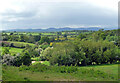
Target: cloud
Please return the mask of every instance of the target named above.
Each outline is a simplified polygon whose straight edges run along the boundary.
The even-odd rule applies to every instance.
[[[15,0],[5,0],[2,5],[0,2],[0,7],[3,7],[3,9],[0,9],[0,15],[2,18],[1,17],[3,27],[4,29],[21,28],[42,28],[55,27],[74,26],[82,26],[80,25],[89,26],[99,26],[97,25],[104,26],[109,26],[114,27],[116,24],[117,26],[117,12],[116,8],[117,8],[116,4],[118,0],[110,0],[112,1],[104,0],[75,0],[77,1],[69,0],[70,1],[66,0],[67,1],[59,0],[58,1],[52,0],[53,1],[48,0],[42,1],[44,0],[19,0],[21,1]],[[106,4],[107,3],[109,4]]]

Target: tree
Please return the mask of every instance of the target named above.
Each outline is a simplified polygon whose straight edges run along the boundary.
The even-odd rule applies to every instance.
[[[53,48],[53,50],[52,48],[50,52],[49,51],[45,51],[48,52],[49,52],[48,54],[47,52],[47,56],[51,56],[49,58],[51,65],[57,64],[58,62],[58,65],[67,65],[65,66],[69,65],[69,67],[72,63],[74,66],[75,62],[74,64],[75,61],[74,56],[75,54],[74,49],[74,45],[70,42],[61,42],[63,43],[55,44]]]
[[[83,34],[79,34],[78,39],[79,37],[82,41],[83,38],[85,38],[87,37]]]
[[[42,53],[40,57],[44,60],[49,60],[51,56],[52,48],[49,47],[45,49]]]
[[[10,35],[13,35],[13,33],[10,33]]]
[[[41,44],[45,42],[49,43],[50,45],[50,40],[46,35],[44,38],[43,36],[39,42],[39,44]]]
[[[31,59],[30,55],[28,51],[26,51],[22,53],[22,59],[23,65],[28,65],[28,67],[31,63]]]
[[[19,53],[15,55],[17,56],[14,57],[14,64],[13,65],[18,67],[22,65],[23,62],[22,57]]]
[[[101,33],[100,36],[102,40],[105,40],[106,38],[105,33]]]
[[[65,40],[67,40],[67,34],[64,34]]]
[[[62,35],[62,32],[57,32],[57,35]]]
[[[9,53],[9,48],[5,48],[2,53],[2,55],[9,54],[10,52]]]
[[[40,40],[41,38],[41,36],[40,35],[36,35],[35,37],[34,35],[34,39],[36,42]]]

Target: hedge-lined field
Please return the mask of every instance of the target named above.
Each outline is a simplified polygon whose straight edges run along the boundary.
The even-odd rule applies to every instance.
[[[27,45],[27,44],[33,46],[36,44],[30,43],[22,42],[10,41],[5,41],[7,42],[16,44],[20,44]]]
[[[0,47],[0,48],[2,51],[2,53],[5,49],[6,48],[10,50],[8,51],[12,54],[11,55],[15,54],[20,53],[24,50],[19,48],[6,47]]]

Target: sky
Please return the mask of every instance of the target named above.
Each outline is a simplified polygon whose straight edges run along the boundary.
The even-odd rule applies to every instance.
[[[54,28],[52,27],[58,28],[69,27],[74,28],[78,28],[95,27],[110,28],[114,28],[118,26],[118,1],[120,0],[0,0],[0,30],[17,29],[29,29],[27,28],[37,29]]]

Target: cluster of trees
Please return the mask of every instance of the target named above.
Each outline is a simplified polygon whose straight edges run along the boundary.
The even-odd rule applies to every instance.
[[[12,55],[11,54],[9,50],[9,48],[5,48],[2,52],[2,57],[1,55],[2,59],[2,63],[7,65],[18,66],[18,67],[22,65],[27,65],[28,67],[31,63],[31,59],[32,57],[36,57],[40,56],[40,55],[42,51],[41,47],[40,49],[39,46],[31,46],[27,44],[25,48],[23,49],[22,53],[20,53]]]
[[[24,35],[26,34],[19,35],[9,34],[11,35],[4,34],[2,35],[3,41],[16,41],[23,42],[34,43],[39,42],[37,43],[41,44],[45,42],[49,43],[54,41],[56,39],[52,38],[54,37],[50,38],[46,36],[41,37],[41,35]]]
[[[19,53],[14,56],[9,55],[11,54],[6,54],[3,56],[2,57],[2,64],[7,65],[11,65],[9,66],[13,65],[11,66],[17,66],[18,67],[22,65],[27,65],[28,67],[31,63],[31,59],[30,54],[28,51],[26,51],[20,54]]]
[[[19,35],[15,35],[10,33],[10,35],[4,34],[2,35],[3,39],[3,41],[16,41],[23,42],[34,43],[40,40],[41,39],[41,35],[33,35],[35,36],[31,35],[24,35],[26,34]]]
[[[40,55],[42,51],[41,47],[40,49],[39,46],[33,46],[27,45],[23,50],[23,52],[28,51],[30,55],[30,57],[36,57],[40,56]]]
[[[114,43],[113,42],[103,41],[97,41],[99,42],[93,41],[83,41],[77,40],[74,42],[68,42],[70,41],[66,42],[58,43],[54,44],[54,47],[52,48],[46,49],[46,51],[44,51],[44,55],[40,57],[42,57],[45,61],[45,59],[48,60],[49,60],[52,65],[56,64],[61,65],[76,65],[80,66],[96,64],[101,64],[114,63],[120,60],[120,49],[118,49],[118,46],[114,45]]]
[[[113,41],[117,41],[118,39],[118,31],[116,30],[110,30],[102,31],[104,30],[100,30],[92,33],[86,34],[81,34],[83,33],[79,34],[78,38],[82,39],[80,40],[84,39],[97,41],[102,40]]]

